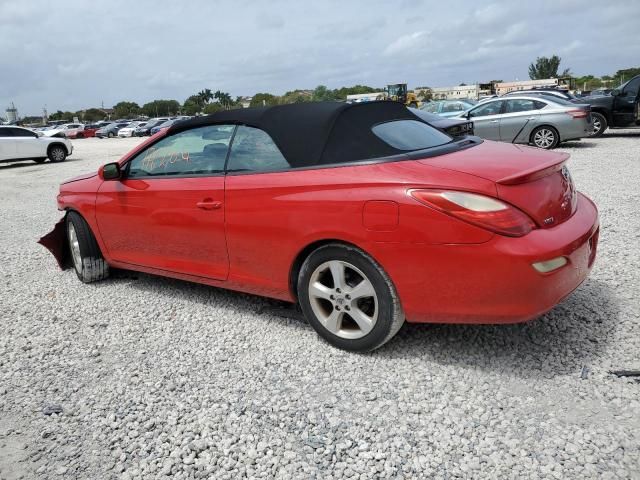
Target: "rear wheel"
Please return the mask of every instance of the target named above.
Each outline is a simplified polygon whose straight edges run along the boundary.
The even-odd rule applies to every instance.
[[[55,145],[50,147],[48,151],[48,157],[51,162],[63,162],[66,158],[67,154],[66,150],[63,146],[59,145]]]
[[[348,351],[369,351],[381,347],[396,334],[404,322],[404,315],[394,286],[380,265],[366,253],[354,247],[338,244],[330,244],[319,248],[309,255],[301,267],[297,284],[298,296],[303,313],[317,333],[334,346]]]
[[[107,278],[109,274],[109,268],[100,251],[98,244],[87,223],[80,215],[75,212],[69,212],[66,218],[66,223],[67,237],[70,255],[72,260],[73,266],[79,279],[85,283],[89,283]]]
[[[606,118],[603,114],[596,112],[592,112],[592,117],[593,121],[592,125],[593,129],[589,137],[597,137],[601,136],[608,127],[608,123]]]
[[[557,130],[551,127],[547,126],[541,126],[534,129],[531,135],[530,140],[533,145],[539,148],[548,149],[555,148],[558,144],[560,139]]]
[[[109,137],[107,138],[113,138],[115,136],[113,132],[109,132],[107,136]]]

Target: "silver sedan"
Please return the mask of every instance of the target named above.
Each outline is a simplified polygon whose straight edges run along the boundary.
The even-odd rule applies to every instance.
[[[474,121],[475,135],[487,139],[512,143],[531,144],[537,147],[548,149],[556,147],[560,142],[589,136],[592,131],[591,109],[589,105],[577,104],[560,99],[555,99],[539,96],[529,96],[523,95],[504,98],[498,98],[486,101],[466,111],[459,116]]]

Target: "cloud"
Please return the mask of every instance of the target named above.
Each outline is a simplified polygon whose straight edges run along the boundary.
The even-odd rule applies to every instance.
[[[407,82],[411,86],[442,86],[495,79],[527,78],[527,67],[537,56],[561,55],[561,69],[568,68],[577,74],[607,75],[625,67],[638,66],[640,43],[636,41],[640,4],[637,0],[619,0],[614,7],[576,0],[539,0],[535,3],[506,0],[462,1],[455,4],[413,0],[326,0],[322,2],[300,2],[292,0],[197,0],[174,2],[110,0],[110,9],[101,9],[90,3],[57,0],[53,9],[47,0],[0,1],[0,111],[13,100],[22,114],[38,114],[45,103],[49,110],[77,110],[105,103],[108,107],[124,99],[143,104],[155,98],[173,98],[181,101],[203,88],[220,89],[235,95],[249,95],[259,91],[281,94],[296,88],[313,88],[322,83],[332,88],[359,83],[379,87],[392,82]]]
[[[418,31],[407,35],[404,35],[398,38],[386,47],[383,52],[384,55],[389,56],[399,54],[403,54],[405,55],[409,53],[408,50],[415,48],[421,43],[423,37],[425,36],[426,32],[422,31]]]

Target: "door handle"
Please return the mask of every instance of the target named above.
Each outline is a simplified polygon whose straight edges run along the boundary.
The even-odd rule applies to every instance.
[[[196,206],[201,209],[208,210],[213,210],[218,209],[222,206],[222,202],[218,201],[214,201],[209,199],[205,199],[205,200],[198,202],[197,202]]]

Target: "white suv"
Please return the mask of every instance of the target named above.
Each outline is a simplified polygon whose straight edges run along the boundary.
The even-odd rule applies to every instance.
[[[65,138],[55,137],[45,137],[25,128],[13,126],[0,126],[0,162],[20,161],[21,160],[31,159],[38,163],[43,163],[48,157],[51,162],[61,162],[65,160],[67,156],[71,155],[73,150],[73,146],[70,141]]]

